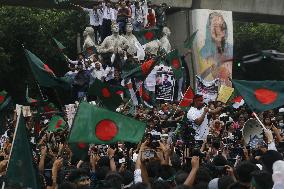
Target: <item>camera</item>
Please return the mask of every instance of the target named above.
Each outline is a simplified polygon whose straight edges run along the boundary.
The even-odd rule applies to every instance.
[[[159,147],[160,146],[159,141],[161,140],[161,136],[159,135],[151,135],[150,140],[150,147],[154,149]]]

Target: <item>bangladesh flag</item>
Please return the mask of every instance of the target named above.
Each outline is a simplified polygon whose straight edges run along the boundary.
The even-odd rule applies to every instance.
[[[165,58],[168,65],[170,65],[174,73],[175,78],[178,79],[182,77],[182,64],[178,50],[175,50],[171,51],[171,52],[167,54]]]
[[[53,38],[53,40],[56,44],[58,48],[61,52],[66,48],[63,44],[53,37],[52,40]]]
[[[109,144],[114,143],[118,141],[137,143],[141,140],[145,132],[146,124],[144,123],[118,113],[114,112],[86,103],[88,102],[83,102],[79,105],[78,110],[73,123],[73,126],[70,133],[69,140],[70,143],[84,143],[105,144]]]
[[[251,81],[237,80],[233,80],[233,84],[243,98],[245,102],[253,111],[260,112],[276,108],[284,104],[284,81]]]
[[[142,82],[139,93],[141,98],[146,106],[151,107],[149,108],[153,108],[153,106],[155,102],[155,98],[154,93],[146,89],[143,83]]]
[[[145,62],[141,65],[133,69],[127,73],[126,72],[123,76],[122,75],[123,79],[130,78],[134,77],[141,80],[145,80],[150,73],[153,69],[157,61],[153,60],[155,59],[151,59]]]
[[[69,146],[72,152],[73,158],[72,156],[72,160],[74,158],[77,163],[80,160],[86,161],[88,156],[89,146],[89,144],[83,143],[70,143]]]
[[[181,101],[180,102],[179,107],[183,109],[184,110],[188,109],[192,103],[193,101],[194,95],[195,97],[193,89],[192,90],[191,86],[189,86],[184,95]]]
[[[29,96],[29,89],[27,85],[26,92],[26,100],[28,104],[30,104],[35,105],[38,101],[37,100],[30,97]]]
[[[6,97],[8,93],[4,90],[0,92],[0,105],[4,102]]]
[[[154,29],[147,29],[139,31],[134,31],[133,33],[136,37],[140,43],[142,45],[143,45],[157,39],[161,36],[161,30],[157,28],[152,28]]]
[[[17,126],[15,132],[13,141],[13,145],[11,151],[10,159],[8,165],[6,175],[7,180],[7,184],[10,186],[17,186],[23,188],[28,188],[37,189],[41,188],[40,186],[39,179],[38,175],[34,166],[33,159],[32,151],[28,137],[24,120],[22,113],[21,113],[17,121]]]
[[[66,89],[70,89],[70,84],[63,79],[61,78],[56,77],[53,71],[45,64],[35,55],[29,51],[25,49],[25,54],[27,58],[32,72],[36,80],[38,81],[39,85],[46,87],[60,87]]]
[[[88,94],[91,95],[97,96],[102,102],[105,107],[109,109],[114,110],[123,102],[121,97],[121,93],[123,93],[123,89],[122,87],[118,87],[112,86],[99,80],[100,79],[95,79],[94,83],[91,85],[88,91]]]
[[[198,31],[197,29],[191,36],[187,39],[186,40],[184,43],[184,47],[187,49],[191,49],[193,44],[193,42],[195,38]]]
[[[10,102],[11,101],[11,97],[7,95],[9,94],[4,90],[0,92],[0,111],[4,109],[6,106],[7,108],[7,106]]]
[[[48,125],[48,131],[55,132],[60,130],[64,130],[66,125],[66,123],[62,117],[57,115],[54,115],[51,119]]]

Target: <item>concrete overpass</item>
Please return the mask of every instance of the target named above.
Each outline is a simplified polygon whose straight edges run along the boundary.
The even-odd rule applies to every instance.
[[[239,21],[258,22],[273,23],[280,24],[284,24],[284,0],[153,0],[151,1],[158,4],[166,2],[173,10],[190,9],[206,9],[225,10],[233,12],[233,19]],[[172,12],[174,11],[169,11]]]

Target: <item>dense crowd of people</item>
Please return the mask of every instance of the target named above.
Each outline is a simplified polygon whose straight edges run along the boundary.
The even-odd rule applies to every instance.
[[[147,123],[144,138],[137,144],[122,141],[111,145],[99,144],[68,144],[68,137],[71,126],[67,120],[67,112],[45,110],[42,114],[33,113],[35,107],[31,107],[31,115],[27,115],[25,119],[33,154],[33,160],[41,182],[41,188],[48,189],[120,189],[124,188],[139,189],[265,189],[282,189],[284,182],[284,163],[283,159],[284,147],[284,110],[280,108],[257,114],[265,127],[261,139],[252,144],[247,144],[244,140],[243,128],[249,119],[256,119],[246,105],[236,108],[218,101],[212,101],[207,104],[204,103],[202,95],[196,94],[191,105],[186,110],[179,107],[182,97],[177,96],[172,100],[168,101],[160,100],[150,107],[142,103],[132,106],[128,102],[124,102],[116,111],[122,114]],[[127,34],[127,26],[131,23],[135,31],[139,31],[145,28],[158,27],[163,28],[165,24],[165,12],[167,5],[155,6],[150,2],[138,1],[120,1],[114,4],[107,1],[98,4],[91,9],[80,7],[89,13],[91,25],[95,32],[95,45],[104,44],[104,39],[116,32]],[[66,75],[72,81],[72,101],[77,108],[79,100],[94,101],[88,95],[89,86],[97,79],[112,86],[123,86],[122,71],[133,69],[143,62],[161,56],[157,54],[146,53],[144,61],[136,60],[130,51],[123,51],[121,56],[116,56],[111,53],[107,55],[97,52],[90,56],[83,53],[79,54],[77,60],[73,61],[66,56],[70,70]],[[0,160],[1,180],[5,182],[5,174],[13,141],[18,113],[14,109],[5,115],[5,131],[1,138],[1,151]],[[51,132],[47,129],[53,114],[58,112],[62,114],[67,123],[66,127]],[[112,21],[118,22],[118,28],[112,28]],[[5,188],[22,188],[19,186],[10,186]],[[171,69],[163,64],[162,69]],[[131,79],[134,84],[139,83],[135,79]],[[119,49],[115,49],[119,55]]]

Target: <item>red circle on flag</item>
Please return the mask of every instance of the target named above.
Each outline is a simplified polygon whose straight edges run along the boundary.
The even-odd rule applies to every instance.
[[[86,148],[87,145],[84,143],[78,143],[78,147],[82,149]]]
[[[5,97],[4,96],[0,96],[0,103],[2,103],[3,102]]]
[[[117,96],[118,95],[122,95],[124,92],[121,90],[117,90],[119,91],[116,91]]]
[[[108,88],[103,88],[101,92],[102,92],[103,97],[107,98],[111,96],[110,92]]]
[[[96,125],[96,127],[95,131],[96,137],[100,140],[105,141],[109,141],[113,139],[116,135],[118,133],[118,129],[116,125],[113,121],[106,119],[102,120]]]
[[[47,66],[49,65],[44,64],[44,69],[49,73],[53,75],[54,75],[54,72]]]
[[[149,31],[145,33],[144,36],[146,40],[151,40],[155,37],[154,36],[153,32],[152,32]]]
[[[175,69],[179,69],[180,67],[180,63],[178,59],[173,59],[172,61],[172,65]]]
[[[63,121],[61,119],[59,120],[58,121],[55,127],[56,129],[60,128],[61,125]]]
[[[278,93],[274,91],[268,89],[262,88],[259,89],[256,89],[254,92],[254,94],[256,98],[259,102],[263,104],[268,105],[274,102],[274,100],[275,102],[278,96]]]

